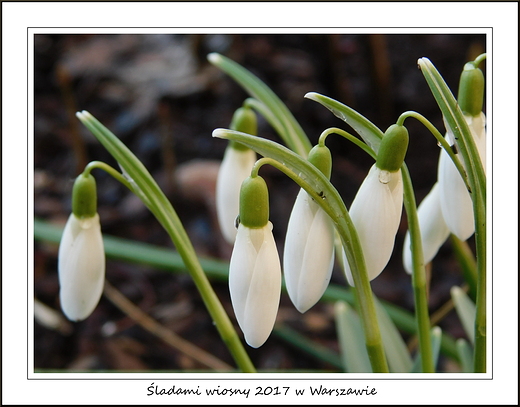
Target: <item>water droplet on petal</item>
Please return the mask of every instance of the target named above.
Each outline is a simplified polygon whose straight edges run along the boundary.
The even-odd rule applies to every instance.
[[[385,170],[381,170],[378,176],[378,178],[381,183],[385,184],[389,183],[391,176],[390,172]]]

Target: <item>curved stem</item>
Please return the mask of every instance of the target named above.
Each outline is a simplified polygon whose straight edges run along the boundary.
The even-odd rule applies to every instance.
[[[454,152],[452,148],[446,140],[430,121],[420,114],[416,112],[412,111],[407,111],[400,115],[398,119],[397,124],[403,125],[405,119],[409,117],[413,117],[423,124],[436,138],[440,146],[444,149],[451,159],[456,167],[462,178],[464,182],[467,189],[471,191],[468,180],[468,175],[461,162],[457,156]]]
[[[119,172],[109,165],[103,162],[99,161],[93,161],[88,163],[83,172],[83,174],[88,174],[94,169],[102,169],[118,181],[124,185],[132,191],[132,186],[130,182],[124,177],[124,175]]]
[[[341,129],[337,128],[330,128],[324,131],[323,131],[319,138],[319,144],[324,145],[326,138],[331,134],[337,134],[345,138],[353,143],[364,151],[368,154],[373,158],[376,159],[376,155],[372,148],[364,142],[358,138],[347,132]]]
[[[475,66],[478,66],[482,61],[486,59],[487,55],[486,53],[482,53],[484,54],[480,54],[477,58],[475,58],[474,62]]]

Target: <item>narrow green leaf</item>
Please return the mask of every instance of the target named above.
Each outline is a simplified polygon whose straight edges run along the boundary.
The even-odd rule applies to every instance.
[[[454,254],[458,261],[463,273],[465,280],[469,287],[469,295],[474,301],[476,297],[477,279],[477,263],[474,255],[467,241],[462,241],[452,234],[450,237]]]
[[[395,325],[388,315],[385,309],[378,299],[374,297],[376,305],[377,316],[378,316],[383,344],[388,361],[390,372],[399,373],[408,373],[414,365],[405,342]]]
[[[442,338],[443,336],[442,331],[437,325],[430,330],[432,347],[433,361],[434,366],[437,365],[440,352]],[[418,373],[422,372],[422,363],[421,359],[422,359],[420,354],[418,354],[414,361],[414,364],[412,368],[412,373]]]
[[[378,127],[356,111],[340,102],[326,96],[313,92],[309,92],[304,97],[315,101],[321,104],[332,112],[337,117],[349,124],[373,150],[377,153],[384,134]]]
[[[306,157],[312,146],[304,131],[285,104],[279,98],[265,83],[249,71],[236,62],[217,53],[212,53],[208,55],[208,60],[213,64],[228,74],[252,96],[262,102],[272,113],[277,119],[284,131],[280,133],[281,129],[280,126],[275,126],[275,131],[276,129],[288,147],[302,156]]]
[[[295,348],[296,348],[317,360],[328,363],[337,368],[342,369],[343,365],[338,353],[325,346],[320,344],[315,341],[309,339],[300,333],[291,328],[286,325],[280,325],[276,324],[273,330],[273,334],[285,341]]]
[[[473,373],[473,350],[469,343],[463,338],[459,338],[456,342],[456,345],[460,360],[461,370],[464,373]]]
[[[345,372],[354,373],[372,373],[370,362],[366,348],[363,332],[359,318],[353,309],[345,301],[338,301],[335,305],[335,313],[337,333],[341,356]]]
[[[455,307],[458,316],[461,321],[462,325],[467,336],[471,344],[474,344],[475,338],[475,333],[474,326],[475,328],[476,309],[475,305],[465,292],[458,286],[451,287],[451,294]]]

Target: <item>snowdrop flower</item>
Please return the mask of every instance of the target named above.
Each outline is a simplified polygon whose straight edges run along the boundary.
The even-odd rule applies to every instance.
[[[464,241],[473,235],[475,229],[474,222],[473,206],[471,197],[461,176],[451,159],[444,149],[442,149],[439,160],[438,171],[438,180],[440,191],[440,203],[443,216],[451,232]],[[464,115],[476,143],[484,168],[485,168],[485,151],[486,147],[485,116],[481,113],[475,117]],[[450,145],[454,145],[454,135],[446,124],[448,130],[446,138]],[[465,168],[464,160],[461,161]],[[459,158],[461,154],[456,154]]]
[[[319,301],[327,287],[331,277],[334,261],[334,227],[331,219],[325,212],[309,195],[305,190],[301,189],[296,199],[289,221],[285,244],[283,262],[284,276],[289,297],[299,312],[304,313]],[[325,146],[318,145],[313,148],[309,154],[308,160],[319,168],[330,178],[331,162],[330,150]]]
[[[60,289],[60,299],[62,310],[69,320],[76,321],[84,320],[91,314],[99,301],[103,290],[105,271],[105,257],[99,217],[96,206],[96,186],[94,178],[90,175],[81,174],[76,180],[74,185],[72,203],[73,211],[68,220],[64,229],[59,248],[58,259],[58,269]]]
[[[364,255],[365,263],[369,280],[376,278],[382,271],[390,259],[394,246],[395,238],[401,219],[403,200],[403,186],[400,166],[401,168],[408,144],[408,132],[404,126],[392,125],[385,133],[381,143],[376,162],[372,167],[357,193],[349,211],[351,219],[356,229]],[[345,252],[343,252],[343,261],[347,279],[350,285],[354,285],[352,274]]]
[[[448,154],[442,149],[440,155],[438,167],[438,181],[418,207],[418,217],[425,264],[432,261],[439,249],[449,236],[450,232],[462,240],[466,240],[475,232],[474,223],[473,206],[470,195],[462,178]],[[484,88],[484,78],[481,70],[476,67],[474,62],[466,64],[462,73],[459,88],[458,101],[474,140],[485,172],[486,156],[486,143],[485,116],[482,111]],[[410,240],[409,232],[406,233],[403,249],[403,262],[405,269],[408,273],[412,273],[412,266]],[[446,120],[445,125],[448,130],[445,137],[449,144],[456,149],[455,137]],[[459,154],[455,154],[461,158]]]
[[[425,264],[429,263],[435,256],[439,249],[449,236],[450,232],[444,220],[441,210],[440,204],[439,187],[437,182],[432,189],[419,205],[417,213],[420,227],[421,240],[423,248],[423,255]],[[410,274],[412,273],[412,265],[410,233],[409,230],[406,234],[403,247],[403,263],[406,271]]]
[[[475,232],[472,200],[461,176],[447,153],[442,149],[439,160],[438,173],[438,180],[440,191],[440,201],[443,217],[451,232],[464,242]],[[484,169],[486,162],[486,141],[485,116],[482,110],[484,86],[484,78],[481,70],[477,68],[471,62],[466,64],[462,74],[459,89],[459,103],[478,150]],[[455,139],[452,131],[445,121],[447,131],[446,138],[449,144],[456,147]],[[465,168],[464,160],[460,160]]]
[[[224,157],[218,175],[216,187],[216,207],[218,220],[221,231],[224,237],[230,244],[234,243],[237,232],[235,225],[235,220],[239,211],[239,202],[240,188],[243,181],[248,177],[257,158],[256,153],[252,150],[234,141],[230,141],[225,151]],[[231,129],[255,135],[257,126],[255,113],[249,108],[241,107],[235,113],[231,125]]]
[[[230,262],[229,273],[229,287],[232,304],[238,323],[244,334],[246,342],[252,347],[258,348],[267,340],[274,326],[279,304],[281,292],[281,268],[279,256],[272,232],[272,224],[268,221],[269,213],[267,185],[261,176],[247,177],[242,184],[240,199],[240,222]]]

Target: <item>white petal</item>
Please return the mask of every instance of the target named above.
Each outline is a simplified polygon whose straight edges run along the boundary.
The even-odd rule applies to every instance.
[[[439,249],[449,236],[450,232],[443,218],[440,204],[439,187],[437,182],[432,188],[428,195],[424,198],[418,208],[418,218],[423,249],[424,263],[426,264],[432,261]],[[406,234],[403,246],[403,262],[405,270],[410,274],[412,273],[412,264],[410,242],[410,234],[408,230]]]
[[[281,266],[274,238],[271,232],[272,226],[269,222],[263,229],[250,229],[240,223],[230,263],[229,285],[233,308],[239,324],[244,334],[246,342],[251,346],[256,348],[262,345],[268,338],[273,328],[275,322],[279,304],[281,291]]]
[[[440,189],[441,208],[444,218],[451,232],[464,241],[468,239],[474,232],[474,221],[472,201],[461,176],[446,152],[442,148],[439,159],[438,178]],[[476,144],[484,169],[486,168],[486,133],[485,126],[486,120],[485,116],[481,111],[480,115],[474,116],[464,115]],[[450,129],[445,120],[447,130],[446,140],[453,140],[454,138]],[[463,158],[459,157],[464,165]]]
[[[334,228],[331,220],[325,212],[309,196],[305,191],[301,190],[295,203],[289,222],[284,251],[284,274],[289,295],[296,308],[302,313],[306,311],[319,301],[330,281],[334,258]]]
[[[438,178],[441,208],[444,219],[450,231],[463,241],[467,240],[474,232],[474,223],[473,208],[471,198],[463,180],[448,154],[442,149],[439,160]]]
[[[467,122],[474,138],[482,163],[485,172],[486,170],[486,129],[485,127],[486,123],[486,119],[485,114],[481,112],[479,116],[465,116]]]
[[[102,293],[105,274],[105,256],[99,218],[97,214],[93,218],[83,219],[78,219],[75,215],[71,214],[65,227],[59,248],[58,265],[60,288],[60,301],[63,312],[70,320],[75,321],[83,320],[91,314],[98,303]]]
[[[358,234],[363,251],[369,280],[373,279],[379,275],[387,264],[393,251],[396,233],[400,223],[403,198],[403,188],[400,170],[393,173],[379,169],[374,165],[361,186],[354,200],[349,213]],[[351,271],[345,256],[344,258],[345,270],[349,284],[353,285]]]
[[[252,168],[256,160],[256,153],[251,150],[237,150],[236,148],[228,147],[225,152],[223,160],[219,171],[216,188],[216,206],[218,219],[221,230],[224,237],[231,245],[235,239],[237,231],[235,225],[235,220],[239,212],[239,202],[240,188],[242,183],[250,174]]]

